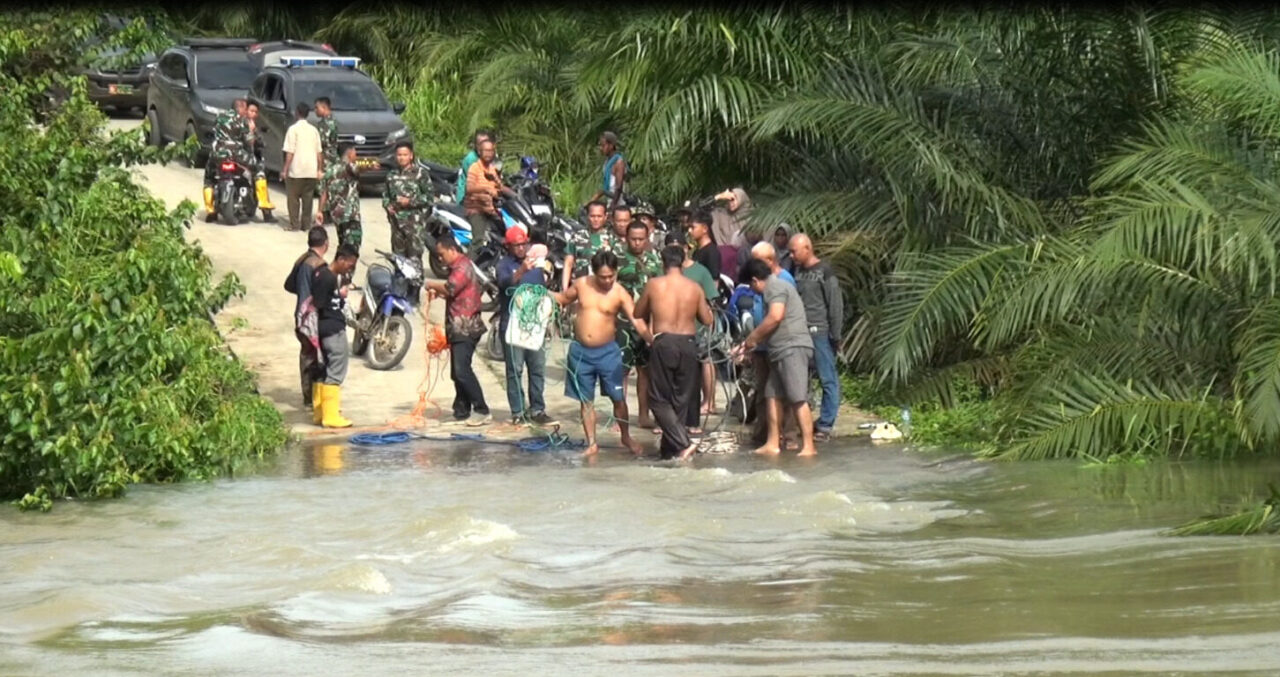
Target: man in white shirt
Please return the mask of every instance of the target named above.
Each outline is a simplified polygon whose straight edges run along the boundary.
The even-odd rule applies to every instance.
[[[312,223],[312,201],[315,194],[322,165],[322,145],[318,130],[306,120],[310,108],[301,102],[296,108],[296,122],[287,129],[283,144],[285,159],[282,174],[286,188],[289,230],[308,230]]]

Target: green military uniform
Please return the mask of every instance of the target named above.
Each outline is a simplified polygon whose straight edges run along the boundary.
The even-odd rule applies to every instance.
[[[629,250],[623,249],[619,255],[619,267],[617,273],[617,282],[631,294],[634,300],[638,300],[646,284],[651,278],[662,275],[663,269],[660,257],[656,252],[647,249],[639,255],[632,254]],[[649,359],[649,347],[643,340],[630,322],[624,318],[619,318],[615,339],[622,350],[624,364],[629,367],[645,367]]]
[[[244,138],[248,136],[247,120],[239,116],[233,108],[222,112],[215,119],[213,130],[213,140],[210,154],[206,166],[204,181],[205,187],[211,187],[215,179],[215,168],[223,161],[229,160],[238,162],[242,160],[241,146]]]
[[[420,164],[415,162],[406,169],[397,167],[389,172],[386,179],[386,187],[382,203],[385,209],[395,209],[394,215],[388,210],[388,218],[391,225],[391,247],[393,252],[414,260],[421,271],[423,247],[421,234],[425,229],[432,210],[434,194],[429,172]],[[398,204],[399,197],[409,197],[410,205],[404,208]]]
[[[571,255],[575,257],[574,270],[572,274],[574,278],[587,274],[592,256],[599,251],[604,250],[611,251],[617,254],[625,252],[625,247],[607,225],[598,231],[578,230],[574,232],[566,248],[566,255]]]
[[[320,117],[316,126],[321,142],[324,165],[326,169],[339,163],[338,146],[338,132],[336,123],[331,116],[326,117]]]
[[[339,161],[327,165],[324,174],[324,190],[327,194],[324,215],[326,222],[335,224],[340,245],[350,243],[358,249],[362,242],[362,229],[360,217],[360,200],[357,168],[353,163]]]

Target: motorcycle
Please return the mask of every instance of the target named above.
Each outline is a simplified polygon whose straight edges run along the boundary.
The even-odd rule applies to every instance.
[[[257,196],[254,188],[251,169],[231,160],[223,160],[219,163],[214,190],[214,199],[215,213],[219,221],[227,225],[234,225],[247,223],[257,209]]]
[[[422,283],[422,275],[415,263],[404,257],[380,250],[375,250],[377,254],[386,259],[392,266],[375,263],[369,265],[360,305],[354,317],[348,317],[348,324],[356,331],[351,352],[359,357],[367,352],[370,367],[377,370],[389,370],[400,364],[407,353],[412,341],[412,325],[406,316],[414,311],[413,299],[418,299]]]
[[[477,276],[482,288],[482,300],[486,295],[489,300],[483,300],[481,308],[485,313],[495,310],[499,301],[496,283],[496,262],[502,255],[501,234],[492,234],[486,243],[480,247],[473,246],[470,222],[463,215],[462,209],[450,203],[437,202],[423,234],[427,260],[436,278],[445,279],[449,273],[448,267],[435,250],[436,241],[445,234],[450,234],[475,265]]]

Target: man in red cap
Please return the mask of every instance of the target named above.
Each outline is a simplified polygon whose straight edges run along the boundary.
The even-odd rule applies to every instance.
[[[508,255],[498,262],[496,272],[499,295],[499,324],[490,331],[498,331],[502,341],[505,366],[507,396],[514,424],[529,423],[542,427],[556,423],[545,412],[544,386],[545,382],[545,353],[543,349],[532,350],[510,345],[505,341],[511,316],[514,289],[522,285],[536,285],[545,288],[547,282],[545,270],[533,257],[527,257],[530,247],[527,233],[521,228],[507,228],[505,239]],[[528,366],[529,405],[526,410],[521,378],[525,366]]]

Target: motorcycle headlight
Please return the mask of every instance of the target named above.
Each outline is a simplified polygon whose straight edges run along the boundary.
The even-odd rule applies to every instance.
[[[407,263],[401,266],[401,273],[406,280],[413,280],[418,278],[420,273],[413,264]]]
[[[225,109],[209,105],[201,102],[200,106],[203,111],[212,115],[217,115],[222,113]]]

